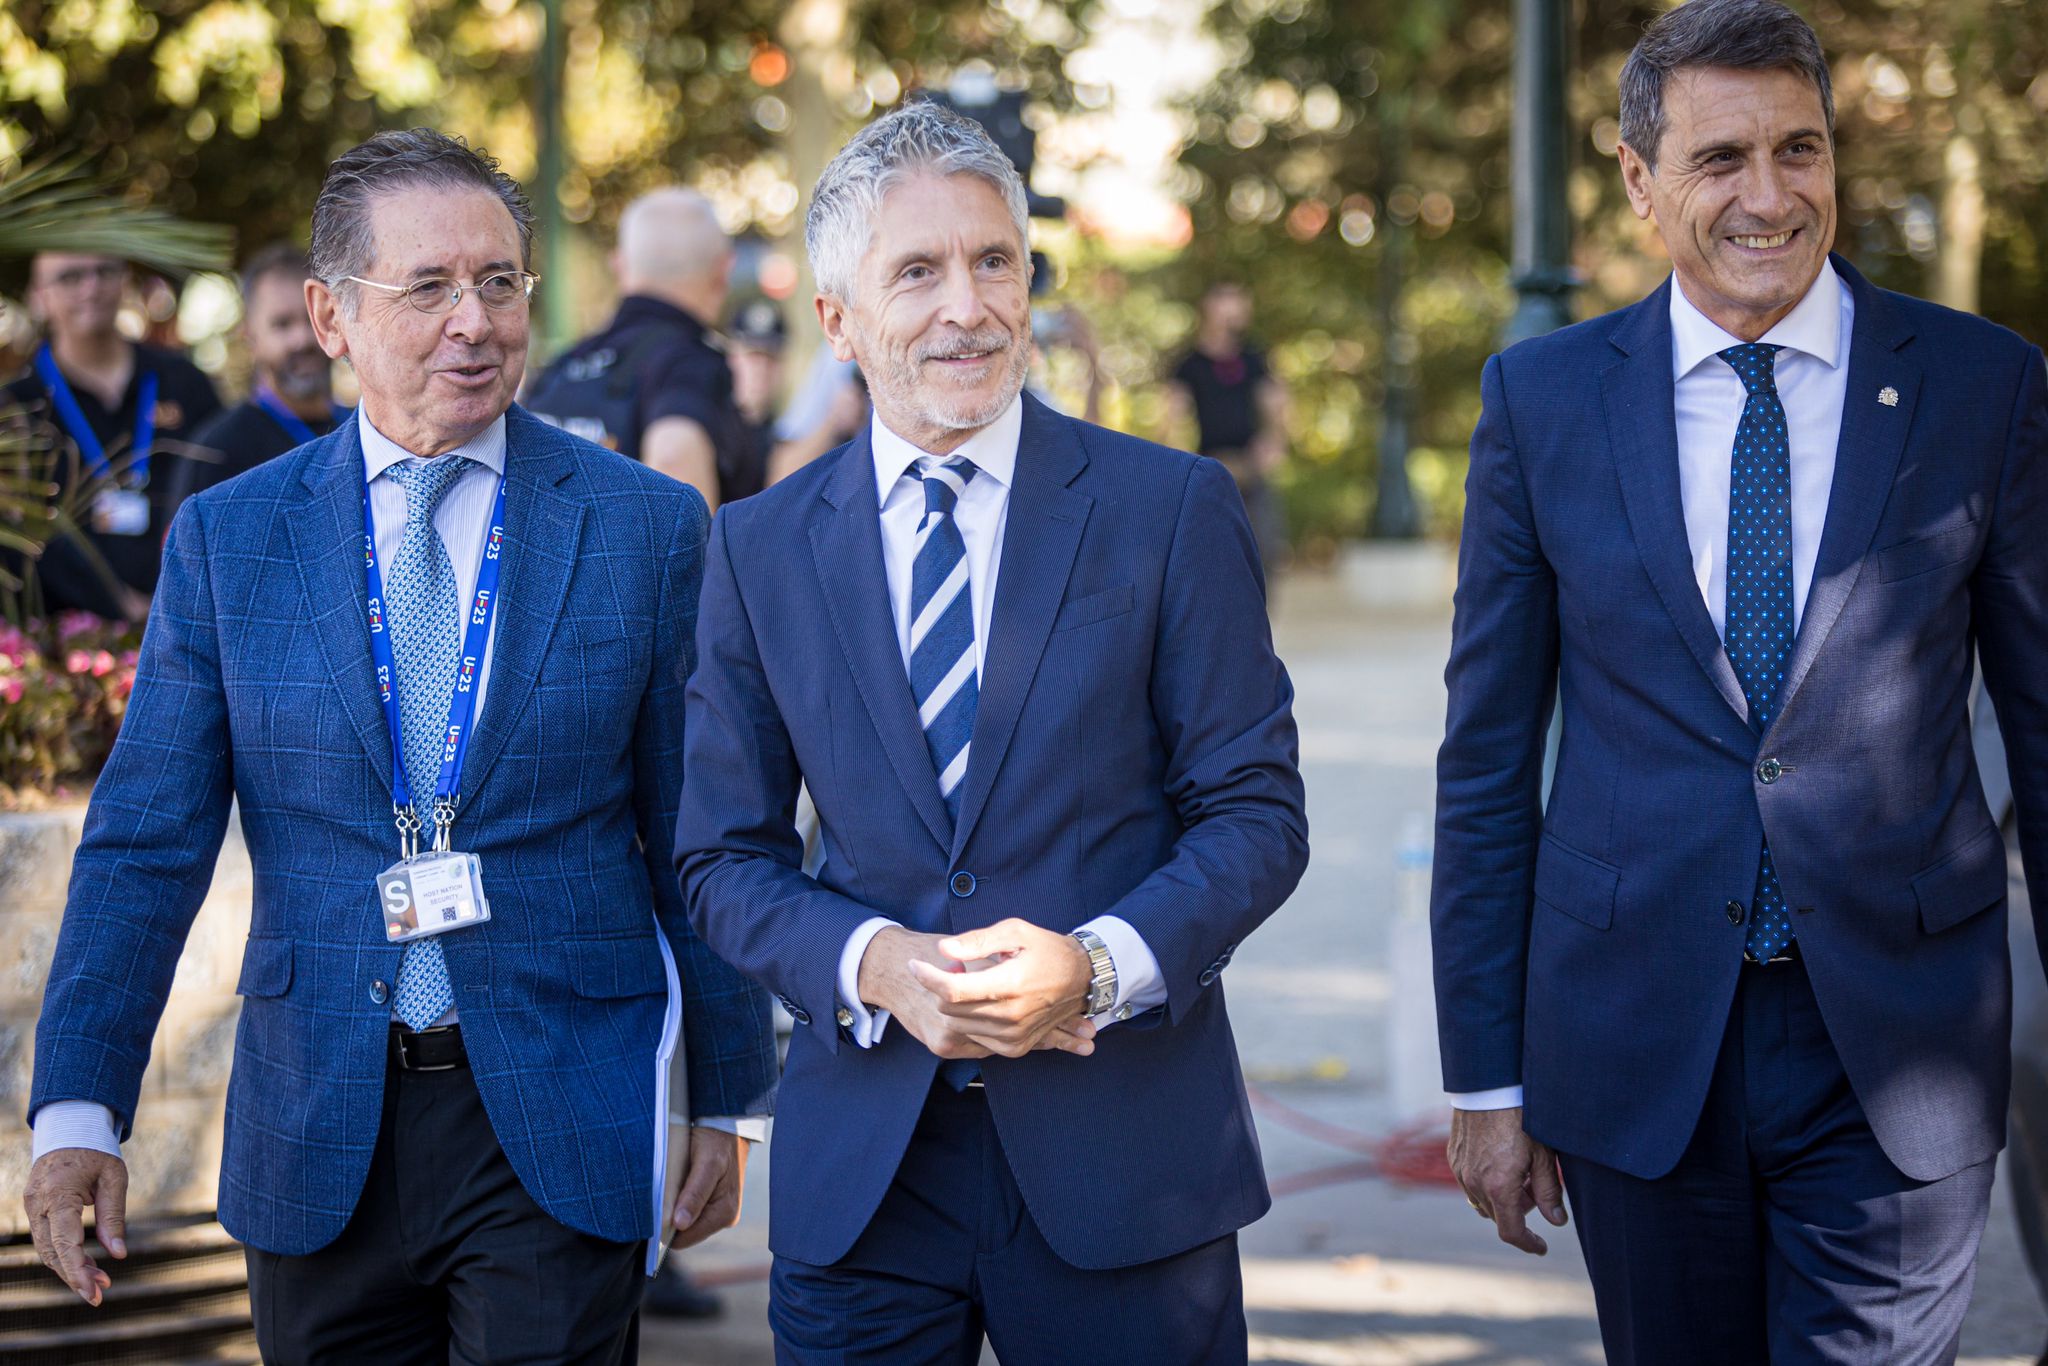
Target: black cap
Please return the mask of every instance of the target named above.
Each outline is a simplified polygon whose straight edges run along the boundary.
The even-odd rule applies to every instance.
[[[756,349],[781,350],[787,342],[787,330],[780,310],[772,301],[757,298],[744,304],[735,312],[726,333],[734,343]]]

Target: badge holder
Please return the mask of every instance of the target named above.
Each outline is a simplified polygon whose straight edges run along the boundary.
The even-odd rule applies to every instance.
[[[402,858],[378,876],[378,892],[390,943],[403,943],[489,921],[492,915],[483,891],[480,860],[476,854],[454,851],[450,843],[454,813],[454,800],[437,798],[434,811],[435,831],[431,848],[423,854],[418,847],[423,824],[411,806],[393,808],[401,842]]]

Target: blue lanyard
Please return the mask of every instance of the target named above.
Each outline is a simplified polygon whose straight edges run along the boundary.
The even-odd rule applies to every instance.
[[[462,655],[448,717],[433,809],[438,834],[451,825],[459,795],[459,778],[471,732],[479,668],[488,642],[502,560],[505,483],[501,476],[469,610]],[[381,698],[392,742],[393,760],[393,807],[402,833],[419,829],[405,758],[395,662],[384,616],[382,583],[377,561],[375,532],[366,482],[364,508],[368,627]]]
[[[80,451],[94,475],[104,477],[110,475],[110,465],[103,446],[56,363],[47,342],[38,349],[33,365],[49,394],[60,421]],[[159,377],[153,370],[142,371],[138,393],[134,433],[130,449],[133,456],[130,466],[135,488],[147,487],[151,448],[153,444]]]
[[[266,387],[260,387],[253,393],[252,399],[291,439],[296,447],[316,439],[316,434],[309,425],[289,409],[273,391]],[[330,423],[337,423],[351,411],[342,405],[332,405],[330,411]]]

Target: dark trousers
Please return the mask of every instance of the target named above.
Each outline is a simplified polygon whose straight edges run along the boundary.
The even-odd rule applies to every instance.
[[[1826,1030],[1802,965],[1746,966],[1697,1132],[1673,1172],[1647,1181],[1580,1158],[1560,1158],[1595,1294],[1607,1358],[1615,1366],[1823,1363],[1898,1366],[1953,1362],[1987,1213],[1994,1165],[1990,1160],[1934,1182],[1915,1182],[1898,1171],[1879,1148]]]
[[[524,1190],[499,1146],[467,1066],[439,1072],[390,1071],[382,1125],[363,1195],[338,1240],[307,1256],[285,1256],[247,1249],[251,1304],[260,1352],[269,1366],[361,1366],[511,1366],[515,1363],[628,1366],[636,1360],[645,1245],[613,1243],[569,1229],[544,1212]]]
[[[770,1316],[781,1366],[975,1366],[985,1334],[1005,1366],[1066,1366],[1083,1361],[1117,1361],[1139,1366],[1236,1366],[1247,1361],[1248,1349],[1236,1239],[1233,1234],[1159,1261],[1114,1270],[1083,1270],[1061,1260],[1047,1244],[1020,1198],[980,1087],[957,1092],[938,1084],[931,1093],[893,1184],[871,1223],[845,1258],[826,1268],[777,1258],[772,1275]],[[1075,1170],[1075,1181],[1112,1180],[1112,1174]]]

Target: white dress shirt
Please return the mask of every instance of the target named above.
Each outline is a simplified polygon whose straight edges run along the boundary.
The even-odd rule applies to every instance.
[[[466,603],[474,592],[490,516],[506,463],[505,419],[501,416],[453,452],[474,462],[445,491],[435,510],[434,524],[446,547],[456,579],[457,603]],[[406,489],[396,478],[381,477],[399,462],[420,460],[375,429],[365,411],[356,410],[380,572],[387,572],[402,541],[406,516]],[[54,1101],[38,1110],[33,1127],[32,1160],[53,1149],[79,1146],[119,1156],[118,1130],[110,1110],[96,1101]],[[499,614],[494,611],[476,684],[476,717],[481,717],[486,699]],[[695,1122],[758,1141],[766,1137],[766,1119],[704,1119]],[[435,1026],[457,1023],[459,1013],[452,1005]],[[424,705],[445,706],[445,701],[430,698]],[[402,705],[413,706],[412,700],[401,698]]]
[[[1023,409],[1021,397],[990,425],[972,436],[948,457],[933,457],[892,432],[876,413],[870,424],[886,583],[899,649],[908,671],[910,655],[912,572],[926,502],[917,462],[941,463],[960,457],[971,461],[978,470],[956,502],[953,517],[965,546],[979,672],[986,663],[1011,488],[1014,484]],[[1117,975],[1117,994],[1109,1009],[1091,1019],[1099,1028],[1163,1003],[1168,997],[1157,960],[1136,929],[1120,917],[1104,915],[1081,926],[1100,937],[1108,949]],[[872,1047],[882,1036],[890,1013],[869,1007],[858,997],[858,967],[875,934],[898,923],[878,915],[859,925],[843,947],[837,978],[840,1003],[852,1016],[850,1033],[860,1048]]]
[[[1826,261],[1818,277],[1800,302],[1759,340],[1780,347],[1775,366],[1776,387],[1786,415],[1790,467],[1792,558],[1795,632],[1800,623],[1826,521],[1844,407],[1854,312],[1853,295]],[[1725,632],[1726,571],[1733,444],[1748,396],[1741,380],[1718,353],[1744,343],[1701,313],[1674,279],[1670,299],[1680,489],[1686,533],[1696,579],[1717,632]],[[1479,1093],[1450,1094],[1451,1105],[1464,1111],[1509,1108],[1523,1104],[1523,1087],[1516,1085]]]

